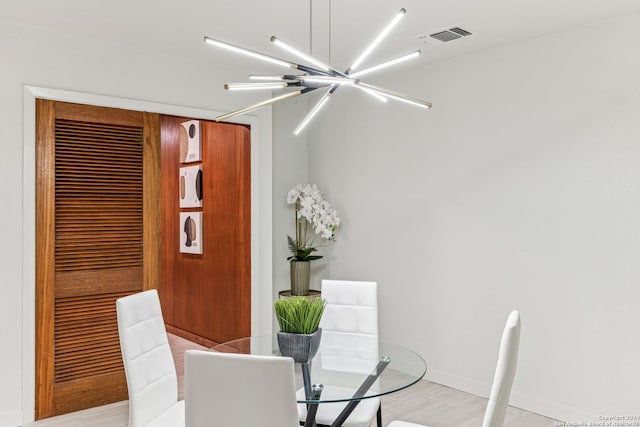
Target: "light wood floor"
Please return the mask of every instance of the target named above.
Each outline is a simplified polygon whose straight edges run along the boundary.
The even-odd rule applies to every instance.
[[[479,397],[427,381],[420,381],[419,383],[407,389],[383,398],[383,425],[387,426],[392,420],[397,419],[424,424],[430,427],[477,427],[481,426],[487,400]],[[125,401],[38,421],[23,427],[128,427],[128,403]],[[509,406],[504,426],[531,427],[554,427],[554,420]],[[184,352],[188,349],[203,349],[204,347],[170,334],[169,339],[173,352],[178,375],[179,397],[183,399]]]

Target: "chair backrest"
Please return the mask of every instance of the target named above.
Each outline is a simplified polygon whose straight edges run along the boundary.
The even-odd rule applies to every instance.
[[[321,293],[322,297],[327,303],[320,325],[323,329],[323,335],[327,332],[343,332],[357,334],[378,338],[378,317],[377,282],[323,280]]]
[[[171,349],[169,345],[157,290],[149,290],[118,299],[116,303],[119,336],[129,395],[129,427],[145,426],[171,408],[178,400],[177,376]]]
[[[318,354],[313,360],[311,367],[314,381],[326,382],[336,385],[347,385],[352,384],[352,376],[359,378],[363,374],[371,373],[379,361],[378,336],[377,284],[373,282],[322,280],[322,297],[327,303],[320,325],[322,329],[322,338]]]
[[[299,427],[296,400],[293,359],[287,357],[263,356],[188,350],[185,354],[185,418],[187,427],[233,426],[242,427],[256,426]]]
[[[520,317],[518,311],[512,311],[508,317],[502,337],[500,347],[499,355],[492,387],[487,408],[485,414],[482,427],[503,427],[504,420],[512,385],[516,370],[519,344],[520,338]]]

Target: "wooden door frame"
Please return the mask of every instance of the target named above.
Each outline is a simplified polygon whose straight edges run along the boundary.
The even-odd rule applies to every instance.
[[[22,414],[23,423],[33,422],[35,412],[35,220],[35,174],[36,98],[59,101],[188,117],[211,121],[224,112],[143,101],[26,85],[23,91],[23,210],[22,321]],[[235,118],[229,122],[249,125],[251,129],[251,256],[253,260],[251,267],[251,335],[272,334],[272,301],[273,297],[272,268],[272,158],[271,115],[268,111],[253,115],[246,115]]]

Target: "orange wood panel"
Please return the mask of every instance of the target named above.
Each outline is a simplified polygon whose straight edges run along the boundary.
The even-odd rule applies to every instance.
[[[72,120],[76,120],[94,123],[115,124],[133,126],[142,126],[142,113],[138,111],[134,111],[114,108],[108,108],[82,104],[59,102],[55,102],[56,108],[56,118]]]
[[[160,286],[158,290],[161,302],[164,320],[167,325],[175,325],[174,304],[176,262],[173,258],[179,256],[178,225],[179,220],[178,216],[179,208],[178,190],[179,174],[179,123],[187,119],[178,119],[161,115],[160,119],[161,137],[161,184],[162,192],[160,213],[161,219],[161,271]]]
[[[91,295],[96,293],[96,283],[100,283],[102,289],[107,289],[111,292],[118,292],[135,291],[139,290],[143,279],[143,268],[139,267],[137,268],[127,268],[102,270],[75,271],[69,272],[57,273],[55,277],[55,298],[62,298]]]
[[[251,243],[250,130],[246,126],[202,121],[202,132],[203,208],[179,209],[179,168],[199,163],[180,164],[179,159],[179,123],[190,119],[162,116],[161,121],[162,161],[162,278],[161,293],[166,322],[178,331],[184,331],[210,341],[221,342],[250,335],[251,291]],[[203,211],[203,255],[179,253],[180,226],[178,214],[182,212]]]
[[[55,385],[55,392],[58,397],[56,400],[54,409],[55,413],[62,414],[76,411],[78,407],[88,408],[113,403],[113,396],[127,396],[127,386],[125,377],[120,373],[112,373],[98,377],[94,377]],[[92,390],[93,392],[87,394],[87,390]]]
[[[144,219],[143,230],[144,251],[143,256],[144,269],[143,290],[156,289],[160,286],[161,264],[161,202],[162,194],[161,163],[160,134],[160,115],[153,113],[144,113],[143,118],[143,179],[144,183],[143,194],[143,215]]]

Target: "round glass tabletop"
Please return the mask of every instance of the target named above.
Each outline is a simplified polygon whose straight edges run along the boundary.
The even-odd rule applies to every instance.
[[[296,364],[295,373],[298,390],[297,397],[298,403],[321,403],[344,402],[375,397],[395,392],[413,385],[425,375],[427,367],[422,357],[410,349],[390,342],[364,335],[332,332],[323,332],[318,352],[308,365]],[[231,353],[261,355],[281,355],[276,334],[271,335],[255,336],[234,340],[215,346],[211,350]],[[320,397],[315,400],[310,392],[311,388],[315,390],[321,389]],[[305,393],[305,370],[310,375],[306,381],[307,389]]]

